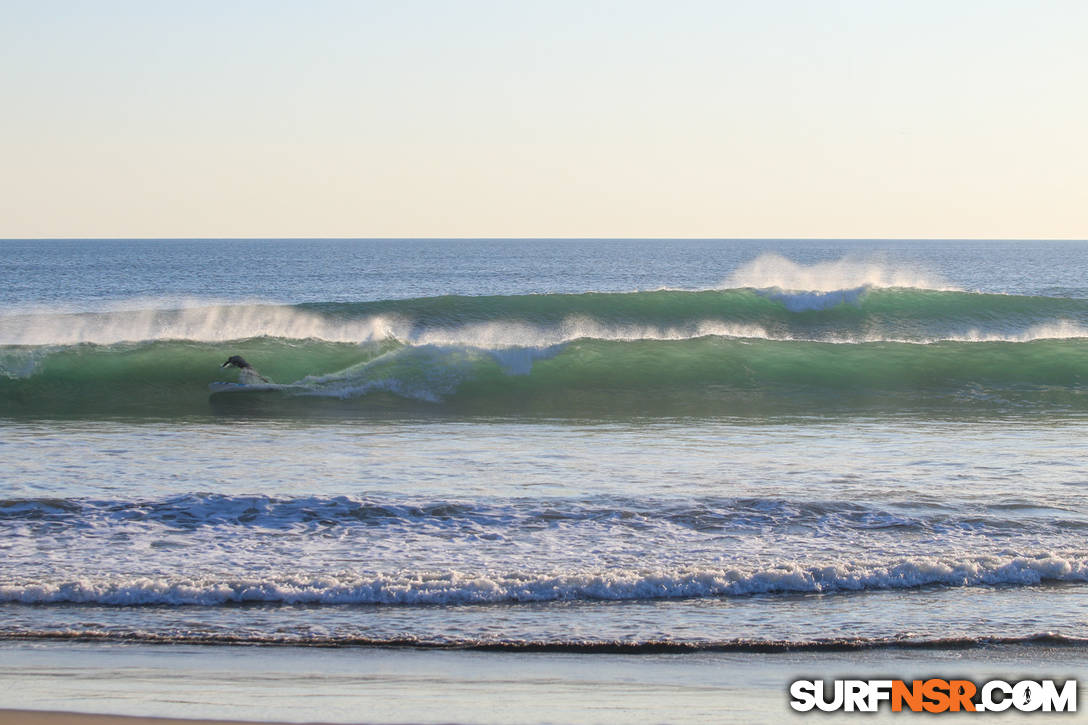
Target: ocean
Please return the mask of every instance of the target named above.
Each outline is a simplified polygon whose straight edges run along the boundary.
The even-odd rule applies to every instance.
[[[0,668],[31,691],[80,704],[73,679],[18,674],[17,661],[67,661],[86,678],[116,653],[193,653],[220,658],[270,652],[305,663],[317,646],[346,659],[407,657],[406,674],[462,654],[482,657],[499,672],[525,665],[527,655],[574,657],[578,667],[655,657],[658,678],[698,660],[782,674],[767,685],[784,711],[790,668],[778,655],[843,656],[860,663],[919,651],[938,661],[966,652],[982,663],[1015,651],[1019,669],[1047,674],[1088,656],[1088,246],[1078,242],[780,240],[5,240],[0,248]],[[191,714],[194,710],[143,694],[88,706],[142,714]],[[386,719],[489,721],[487,710],[461,712],[449,701],[430,710],[381,710]],[[350,710],[321,712],[302,691],[273,714],[290,720],[351,719]],[[242,355],[265,380],[221,363]],[[34,706],[11,689],[0,706]],[[657,720],[685,720],[684,710],[655,711]]]

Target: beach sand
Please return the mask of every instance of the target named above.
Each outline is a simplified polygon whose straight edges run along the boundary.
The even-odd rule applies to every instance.
[[[0,710],[0,725],[198,725],[229,725],[243,721],[178,719],[174,718],[161,718],[42,711],[20,710]]]
[[[406,649],[350,648],[51,645],[7,644],[0,648],[0,707],[0,723],[115,725],[242,721],[308,723],[453,723],[776,722],[813,717],[789,709],[787,689],[792,679],[820,677],[965,677],[969,679],[1081,678],[1081,702],[1088,652],[1076,647],[1015,646],[958,650],[895,650],[761,654],[707,653],[692,655],[594,655],[555,653],[524,654]],[[53,711],[113,713],[145,717],[137,720],[72,715]],[[1004,714],[1002,722],[1030,721],[1032,715]],[[189,720],[147,720],[147,716],[185,718]],[[884,711],[876,716],[880,721],[897,715]],[[29,715],[25,710],[50,710]]]

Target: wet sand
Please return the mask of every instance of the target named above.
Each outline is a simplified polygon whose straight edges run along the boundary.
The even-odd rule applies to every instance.
[[[225,720],[204,720],[164,718],[76,713],[22,710],[0,710],[0,725],[234,725],[247,721]]]
[[[1083,702],[1088,651],[1080,647],[1008,646],[961,649],[757,654],[639,655],[529,654],[348,648],[53,645],[5,643],[0,649],[0,707],[0,725],[172,725],[176,723],[254,722],[273,723],[613,723],[617,722],[720,723],[811,721],[812,714],[792,712],[788,700],[788,684],[797,678],[831,677],[920,678],[939,676],[973,679],[1079,678]],[[1003,722],[1034,721],[1031,714],[1004,713]],[[116,713],[139,717],[70,714],[78,712]],[[858,718],[856,714],[822,715],[820,719]],[[874,717],[880,722],[900,714],[881,712]]]

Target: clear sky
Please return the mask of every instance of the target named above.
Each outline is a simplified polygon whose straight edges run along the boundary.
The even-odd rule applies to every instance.
[[[415,0],[332,1],[0,0],[0,237],[292,237],[296,236],[565,237],[869,237],[1088,238],[1088,1],[816,0],[423,1]]]

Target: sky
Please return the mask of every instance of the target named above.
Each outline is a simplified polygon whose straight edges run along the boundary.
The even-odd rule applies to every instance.
[[[905,0],[751,0],[580,0],[158,1],[0,0],[0,238],[197,237],[1088,238],[1088,3],[1081,1]]]

